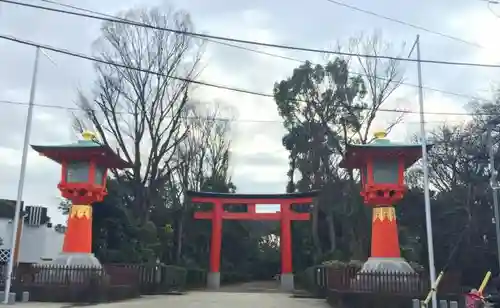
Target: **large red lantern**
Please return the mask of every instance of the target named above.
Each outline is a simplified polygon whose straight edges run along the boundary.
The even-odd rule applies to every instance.
[[[99,202],[107,195],[106,186],[107,172],[109,168],[120,169],[131,167],[129,163],[123,160],[109,147],[96,142],[95,135],[85,131],[82,135],[83,139],[73,144],[49,146],[42,146],[32,145],[33,149],[42,155],[58,163],[62,166],[60,182],[58,186],[62,196],[70,200],[72,204],[68,216],[68,223],[65,235],[62,254],[53,262],[63,265],[100,265],[99,261],[92,255],[92,203]]]
[[[413,272],[409,264],[401,258],[395,209],[393,205],[402,199],[407,189],[404,180],[404,171],[421,158],[422,148],[421,144],[414,144],[394,143],[386,138],[386,132],[376,132],[374,142],[367,144],[348,144],[344,159],[339,165],[344,168],[360,170],[362,188],[361,193],[365,203],[372,206],[372,225],[371,256],[363,266],[363,270],[370,271]]]

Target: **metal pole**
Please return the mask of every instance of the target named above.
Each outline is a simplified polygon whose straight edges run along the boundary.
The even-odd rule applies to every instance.
[[[9,296],[11,285],[13,268],[14,266],[14,259],[15,255],[14,250],[17,244],[17,231],[20,218],[20,214],[22,202],[24,184],[26,169],[29,144],[32,123],[33,111],[36,89],[40,49],[39,47],[36,47],[35,59],[32,77],[30,93],[28,111],[25,129],[24,141],[21,166],[20,171],[20,176],[18,186],[16,204],[13,226],[11,245],[4,292],[4,304],[9,304]]]
[[[497,256],[499,264],[499,271],[500,269],[500,220],[498,200],[498,194],[496,188],[497,188],[496,175],[497,175],[495,167],[493,143],[492,133],[492,129],[494,124],[491,121],[487,126],[487,136],[488,140],[487,144],[489,152],[489,164],[491,174],[490,177],[490,185],[492,189],[493,201],[494,214],[495,220],[495,226],[497,246]]]
[[[425,127],[424,106],[422,82],[421,56],[420,49],[420,36],[417,34],[416,43],[417,58],[418,80],[418,87],[420,114],[420,129],[421,137],[422,153],[424,184],[425,211],[426,221],[426,228],[428,248],[429,270],[431,286],[435,284],[436,278],[434,256],[433,237],[432,226],[431,211],[429,187],[429,177],[427,148],[427,144]],[[437,308],[437,301],[436,292],[433,292],[432,297],[432,307]]]

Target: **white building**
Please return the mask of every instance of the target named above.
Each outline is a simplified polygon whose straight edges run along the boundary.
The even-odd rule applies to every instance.
[[[47,214],[47,208],[39,206],[25,206],[22,212],[23,222],[21,236],[17,246],[17,262],[22,263],[42,263],[50,261],[60,254],[62,249],[65,228],[60,226],[53,227]],[[0,199],[0,238],[4,241],[0,248],[0,263],[8,262],[9,255],[12,250],[12,243],[13,221],[15,210],[15,201],[11,200]]]

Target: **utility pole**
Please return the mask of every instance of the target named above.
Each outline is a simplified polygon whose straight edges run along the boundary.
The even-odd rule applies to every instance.
[[[493,204],[494,211],[495,227],[497,246],[497,256],[500,270],[500,221],[498,195],[497,189],[499,188],[497,181],[497,173],[495,167],[495,152],[493,146],[493,139],[492,134],[493,126],[499,123],[499,119],[495,119],[487,122],[487,145],[489,153],[489,166],[491,174],[490,177],[490,185],[492,190]]]
[[[431,211],[429,185],[429,178],[427,146],[425,124],[424,105],[422,81],[422,71],[420,47],[420,36],[417,34],[416,41],[417,61],[418,83],[418,91],[420,112],[420,128],[422,151],[424,192],[425,206],[426,228],[428,248],[429,271],[431,287],[435,285],[436,279],[434,256],[432,222]],[[432,305],[434,308],[438,308],[437,301],[436,292],[432,292]]]
[[[15,253],[14,251],[17,244],[17,234],[20,217],[26,169],[28,152],[31,130],[33,114],[33,110],[36,91],[37,80],[40,49],[38,46],[36,49],[34,66],[32,76],[30,93],[28,111],[25,129],[24,141],[21,164],[16,203],[12,234],[11,247],[9,255],[9,259],[5,285],[4,294],[4,304],[9,304],[9,297],[12,279],[12,275],[15,259]]]

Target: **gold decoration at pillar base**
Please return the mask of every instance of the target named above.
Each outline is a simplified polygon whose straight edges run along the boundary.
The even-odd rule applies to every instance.
[[[375,207],[373,210],[373,221],[376,221],[377,219],[381,221],[387,220],[392,221],[396,219],[396,216],[394,207],[390,206],[391,207]]]
[[[70,211],[70,217],[73,218],[82,218],[84,217],[90,219],[92,216],[92,209],[91,205],[72,205]]]

